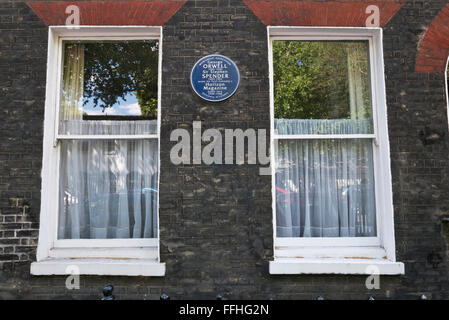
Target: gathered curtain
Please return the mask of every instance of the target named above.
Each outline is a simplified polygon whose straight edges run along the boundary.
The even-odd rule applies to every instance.
[[[347,65],[348,79],[349,101],[349,106],[351,119],[362,119],[366,117],[366,111],[370,109],[366,106],[367,99],[370,100],[370,92],[369,85],[370,87],[369,66],[368,55],[365,46],[358,43],[348,44],[347,51]]]
[[[78,120],[82,119],[82,101],[83,95],[84,73],[84,45],[80,44],[73,45],[69,45],[65,46],[64,55],[64,66],[61,93],[61,120]]]

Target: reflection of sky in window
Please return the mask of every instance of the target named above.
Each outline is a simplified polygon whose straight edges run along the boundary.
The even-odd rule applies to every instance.
[[[125,96],[125,100],[121,98],[118,99],[118,103],[115,104],[111,107],[105,108],[104,113],[101,107],[95,105],[92,98],[88,99],[82,108],[83,112],[88,115],[115,116],[141,116],[141,110],[136,97],[135,93],[131,92]]]

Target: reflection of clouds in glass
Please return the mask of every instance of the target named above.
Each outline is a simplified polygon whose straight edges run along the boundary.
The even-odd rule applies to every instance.
[[[141,115],[141,111],[140,107],[138,103],[134,103],[132,104],[120,106],[118,107],[125,111],[126,113],[126,115],[140,116]]]
[[[132,104],[124,105],[115,105],[114,107],[106,108],[103,113],[103,111],[101,108],[83,109],[81,108],[84,113],[88,115],[100,115],[104,116],[108,115],[113,116],[142,116],[140,107],[138,103],[130,103]]]

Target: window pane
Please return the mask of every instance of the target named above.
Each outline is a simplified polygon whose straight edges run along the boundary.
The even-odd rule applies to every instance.
[[[71,140],[62,142],[61,152],[58,239],[100,239],[123,238],[150,238],[157,237],[158,154],[158,145],[157,140]]]
[[[280,140],[278,145],[276,167],[276,203],[277,237],[376,237],[376,215],[372,147],[372,141],[368,140],[344,139],[342,140]]]
[[[109,41],[95,42],[90,41],[63,42],[64,51],[63,72],[61,84],[60,117],[60,134],[107,134],[111,135],[120,134],[149,134],[156,133],[157,126],[158,66],[158,40],[149,41],[123,41],[113,42]]]
[[[373,132],[369,53],[369,41],[273,41],[274,94],[275,128],[278,134],[369,134]]]

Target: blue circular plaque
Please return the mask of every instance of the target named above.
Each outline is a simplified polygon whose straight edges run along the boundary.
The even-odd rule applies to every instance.
[[[209,55],[198,60],[192,69],[191,74],[191,85],[196,94],[207,101],[216,102],[222,101],[232,96],[236,91],[240,82],[240,73],[235,63],[230,59],[221,55]]]

